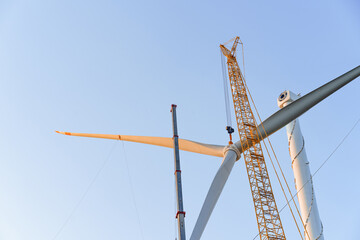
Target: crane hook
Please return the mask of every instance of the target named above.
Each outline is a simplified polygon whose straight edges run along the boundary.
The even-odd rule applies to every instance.
[[[234,131],[234,129],[230,126],[226,126],[226,129],[229,135],[230,141],[229,140],[229,145],[233,144],[232,139],[232,135],[231,135]]]

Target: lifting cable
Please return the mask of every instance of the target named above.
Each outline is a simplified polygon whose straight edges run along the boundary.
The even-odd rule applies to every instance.
[[[230,109],[229,94],[229,90],[227,77],[227,73],[225,61],[224,56],[220,49],[221,61],[222,68],[223,82],[224,92],[225,104],[226,116],[227,122],[227,126],[228,126],[232,127],[232,123],[231,119],[232,117]]]
[[[227,75],[228,77],[227,70],[224,55],[221,50],[220,48],[221,62],[222,68],[223,82],[224,90],[225,106],[226,112],[227,124],[226,129],[229,135],[230,141],[229,140],[229,145],[233,144],[232,139],[232,135],[230,135],[234,132],[234,128],[232,126],[232,122],[231,120],[232,116],[230,108],[230,101],[228,81]],[[244,54],[244,49],[242,41],[239,39],[242,47],[243,69],[243,70],[245,74]],[[233,41],[236,37],[223,44],[227,46],[228,43]],[[233,91],[233,88],[229,90]]]
[[[64,229],[77,210],[84,200],[92,187],[105,167],[109,161],[112,155],[116,145],[116,142],[115,142],[110,150],[110,151],[105,159],[101,165],[99,169],[94,176],[87,187],[79,200],[75,205],[68,216],[63,223],[52,239],[54,240],[57,239],[60,234]]]
[[[144,240],[144,237],[143,230],[140,218],[138,209],[134,192],[134,190],[131,177],[129,168],[127,160],[127,154],[126,154],[124,141],[122,141],[121,140],[124,154],[124,159],[127,171],[128,179],[131,190],[131,193],[133,201],[134,206],[136,211],[137,219],[139,227],[142,240]]]
[[[275,173],[278,181],[280,185],[284,196],[285,196],[286,202],[290,202],[288,199],[276,168],[267,146],[264,141],[264,145]],[[276,160],[278,166],[281,172],[283,178],[287,187],[288,193],[289,191],[290,196],[292,196],[292,193],[290,189],[281,167],[278,160],[273,147],[269,138],[267,138],[267,142],[268,141]],[[260,122],[262,122],[261,118],[257,109],[254,101],[245,81],[244,80],[245,86],[249,94],[251,100],[256,112]],[[299,227],[291,206],[292,205],[288,205],[292,216],[297,228],[300,235],[301,239],[303,239],[301,231]],[[306,234],[309,238],[309,235],[302,220],[300,212],[296,204],[294,199],[292,199],[294,204],[297,211],[297,213],[304,228]],[[264,129],[266,136],[267,136],[265,129]]]
[[[288,199],[280,179],[268,149],[264,141],[264,145],[271,162],[273,168],[277,177],[277,179],[281,187],[283,193],[285,197],[286,201],[288,201]],[[285,182],[290,195],[292,197],[292,193],[287,182],[274,150],[271,143],[269,138],[267,138],[268,141],[271,147],[273,153],[277,162],[277,164],[280,169],[283,178]],[[243,76],[244,80],[244,84],[249,95],[258,117],[261,123],[261,118],[255,104],[250,91],[246,83],[245,76],[244,74]],[[292,210],[291,206],[289,204],[289,209],[291,213],[297,228],[302,239],[303,239],[301,232],[296,219]],[[296,209],[301,222],[308,237],[309,237],[309,235],[301,218],[301,216],[298,208],[294,200],[293,201]],[[245,72],[244,56],[244,52],[243,43],[242,45],[243,68]],[[266,135],[267,135],[265,129],[264,130]]]
[[[292,198],[288,201],[286,203],[279,211],[280,214],[288,205],[289,205],[291,200],[293,200],[302,189],[312,180],[319,171],[328,161],[344,142],[355,128],[360,121],[360,118],[359,118],[352,127],[349,131],[343,138],[335,148],[314,173],[310,179],[302,185],[302,186],[293,196],[292,194]],[[259,235],[258,233],[253,239],[253,240],[257,238]]]

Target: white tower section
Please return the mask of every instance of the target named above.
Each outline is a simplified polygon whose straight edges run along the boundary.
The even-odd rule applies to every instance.
[[[310,169],[305,150],[305,142],[300,129],[299,119],[296,119],[286,125],[287,134],[289,143],[289,150],[291,158],[293,172],[294,174],[296,191],[298,191],[298,198],[302,220],[306,229],[304,232],[306,240],[324,240],[323,231],[323,227],[320,218],[316,201]],[[285,91],[278,97],[278,105],[281,109],[295,101],[300,97],[290,91]]]

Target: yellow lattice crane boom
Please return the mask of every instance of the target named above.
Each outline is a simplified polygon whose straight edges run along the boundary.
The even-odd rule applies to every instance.
[[[279,239],[284,240],[286,239],[280,217],[275,200],[272,189],[267,168],[265,162],[261,145],[257,137],[257,126],[247,94],[245,81],[238,64],[236,57],[236,50],[238,43],[239,45],[240,38],[236,37],[230,50],[223,45],[220,45],[221,50],[227,59],[227,65],[236,118],[241,143],[247,143],[251,147],[247,149],[243,149],[243,153],[249,181],[256,215],[260,239],[262,240]]]

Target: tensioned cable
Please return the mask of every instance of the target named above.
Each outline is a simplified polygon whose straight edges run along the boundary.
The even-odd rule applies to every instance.
[[[220,48],[221,61],[222,69],[223,80],[224,90],[225,105],[227,121],[227,126],[228,126],[232,127],[231,116],[230,106],[229,97],[229,92],[228,81],[226,75],[226,68],[225,63],[224,56]]]
[[[244,45],[241,40],[240,41],[242,48],[242,55],[243,65],[243,69],[244,75],[243,73],[244,78],[244,80],[246,75],[245,74],[245,65],[244,50]]]
[[[270,145],[277,162],[283,177],[285,180],[285,182],[289,192],[290,192],[290,196],[292,196],[292,194],[291,190],[290,190],[287,182],[281,167],[280,166],[277,158],[271,144],[270,140],[268,139]],[[293,199],[293,203],[297,211],[298,215],[306,233],[310,239],[309,233],[308,233],[306,228],[302,220],[301,215],[297,206],[294,200]],[[277,175],[277,171],[276,172],[275,167],[266,144],[264,143],[267,153],[271,161],[271,163]],[[303,240],[302,235],[294,216],[293,217],[294,219],[297,227],[299,231],[300,235]],[[288,201],[287,195],[285,194],[284,190],[283,190],[286,201]],[[293,216],[293,214],[292,210],[289,204],[289,208]],[[282,188],[283,188],[282,184],[280,183],[281,187]],[[280,179],[277,177],[279,182],[280,182]],[[279,213],[280,215],[280,210]]]
[[[267,138],[267,142],[268,141],[276,160],[278,166],[281,172],[283,178],[287,187],[288,193],[289,191],[290,196],[292,196],[292,193],[289,186],[282,169],[276,154],[269,138]],[[266,144],[264,141],[264,145],[272,165],[277,177],[278,181],[279,182],[286,200],[287,202],[288,200],[287,195],[286,195],[276,169],[274,165],[273,161]],[[309,233],[308,232],[303,221],[302,220],[300,212],[296,204],[294,199],[293,198],[293,203],[295,207],[300,220],[304,228],[304,230],[306,234],[309,238],[310,239]],[[255,109],[260,122],[262,122],[260,115],[257,109],[254,101],[248,87],[247,86],[245,81],[245,86],[248,92],[252,102]],[[294,216],[292,210],[291,205],[289,205],[289,209],[292,215],[300,235],[302,238],[302,235],[300,229],[299,229],[297,221]],[[266,136],[267,135],[266,131],[263,126],[264,131],[265,131]]]
[[[267,138],[267,140],[272,150],[273,154],[274,155],[278,166],[281,172],[283,178],[287,187],[288,193],[289,191],[290,196],[292,196],[292,193],[289,186],[282,169],[276,154],[269,138]],[[307,236],[310,238],[309,234],[301,217],[300,211],[299,210],[295,202],[295,200],[293,200],[293,203],[297,211],[297,213],[302,224],[304,228],[304,230]],[[250,97],[255,109],[260,122],[262,122],[260,115],[256,107],[255,103],[247,86],[245,81],[245,85],[249,93]],[[276,174],[277,176],[277,172],[274,165],[268,149],[264,141],[264,145],[266,149],[266,150]],[[283,192],[287,202],[287,196],[283,190]],[[282,189],[282,185],[279,178],[277,177]],[[289,204],[289,208],[292,214],[292,210]],[[267,135],[266,131],[263,126],[263,128],[266,135]],[[297,225],[297,221],[294,219],[295,220],[295,224]]]
[[[285,192],[279,177],[276,169],[273,162],[266,144],[264,144],[265,147],[268,155],[270,159],[275,172],[279,183],[280,183],[281,188],[286,199],[287,201],[287,196]],[[251,99],[253,105],[256,111],[258,117],[261,122],[261,119],[258,111],[256,107],[255,103],[253,99],[250,91],[248,87],[247,86],[244,75],[242,77],[244,78],[244,84]],[[289,187],[287,182],[280,165],[275,153],[273,149],[273,153],[275,157],[282,174],[283,177],[287,186],[289,192],[291,197],[292,194]],[[293,213],[291,206],[289,204],[289,208],[297,228],[299,232],[301,238],[303,239],[301,232],[296,219]],[[309,236],[303,222],[302,221],[300,213],[294,201],[294,204],[301,221],[308,236]],[[243,68],[245,72],[244,53],[244,48],[242,43],[242,48]],[[271,147],[272,147],[270,140],[268,139],[269,142]],[[242,75],[241,72],[239,73]]]
[[[283,193],[285,197],[286,201],[288,201],[288,199],[279,176],[272,159],[266,144],[264,144],[266,150],[273,168],[275,172],[277,179],[281,187]],[[303,239],[301,231],[299,227],[291,206],[292,205],[289,205],[289,209],[290,211],[301,238],[302,239]],[[244,80],[244,84],[249,94],[249,95],[260,121],[261,121],[258,111],[255,104],[248,87],[247,86],[245,81]],[[282,170],[280,166],[280,169],[286,184],[288,186],[287,182],[285,178]],[[301,216],[295,202],[294,203],[300,218],[301,220]],[[290,191],[290,195],[291,197],[291,192],[289,188],[287,189]],[[274,152],[275,158],[276,156]],[[270,143],[269,139],[268,140]],[[278,162],[277,158],[276,159]],[[271,143],[270,144],[271,146]],[[280,212],[279,213],[280,215]],[[304,224],[303,225],[304,227]]]
[[[223,81],[224,91],[225,105],[227,121],[227,126],[233,127],[232,126],[232,122],[231,120],[232,116],[230,108],[230,102],[228,82],[227,75],[227,70],[224,55],[220,48],[221,61],[222,69]],[[241,40],[239,38],[242,49],[242,58],[244,75],[245,77],[245,72],[244,53],[244,46]],[[225,43],[224,45],[228,44],[230,42],[236,38],[234,38]],[[233,90],[231,89],[230,89],[231,91]]]
[[[283,209],[285,209],[285,207],[289,205],[290,201],[294,199],[297,195],[316,175],[319,171],[333,155],[344,142],[351,133],[355,128],[360,121],[360,117],[355,123],[348,133],[347,133],[335,148],[314,173],[310,179],[302,185],[302,186],[292,197],[279,211],[279,213],[282,212]],[[259,232],[253,239],[254,240],[259,236]]]
[[[348,133],[342,140],[339,144],[330,155],[320,166],[314,173],[313,176],[313,178],[316,174],[323,166],[330,158],[340,146],[344,141],[350,134],[359,122],[360,120],[360,118],[359,118],[351,129]],[[308,183],[310,181],[308,180],[309,181],[304,184],[304,185]]]
[[[83,194],[68,216],[59,229],[52,239],[54,240],[57,239],[57,238],[66,226],[77,210],[89,192],[91,188],[94,184],[105,167],[110,159],[113,152],[115,148],[116,144],[116,142],[115,142],[112,147],[109,153],[105,159],[97,172],[85,190]]]
[[[125,163],[127,169],[127,173],[130,187],[131,188],[131,192],[133,201],[136,212],[138,223],[142,239],[144,240],[144,236],[142,227],[140,218],[139,216],[139,212],[137,206],[135,195],[134,193],[132,181],[128,164],[127,159],[127,155],[125,149],[124,141],[121,141],[122,143],[124,155]]]

